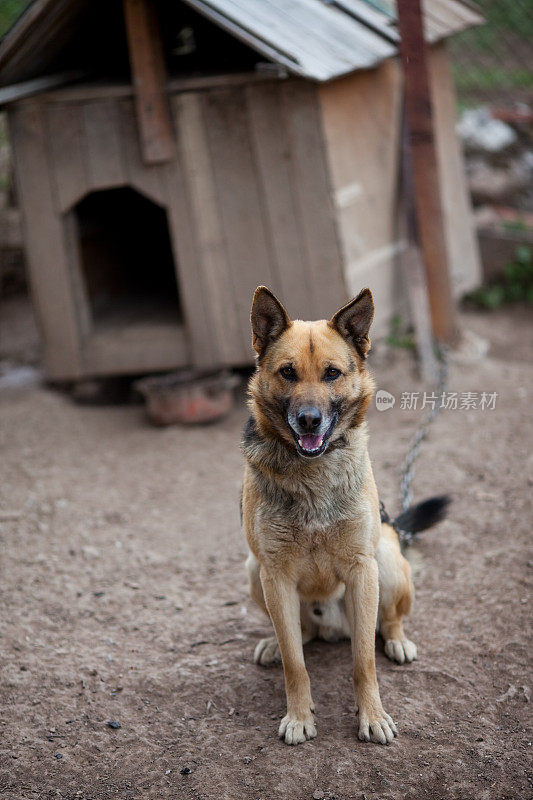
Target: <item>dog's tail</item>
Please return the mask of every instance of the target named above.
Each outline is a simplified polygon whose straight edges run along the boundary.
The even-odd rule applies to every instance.
[[[397,530],[410,534],[406,541],[408,544],[413,535],[430,528],[442,521],[446,516],[448,508],[451,502],[451,498],[445,495],[433,497],[408,508],[397,516],[391,523],[393,527]]]
[[[446,516],[448,508],[451,502],[451,498],[447,495],[430,498],[418,504],[408,508],[397,516],[393,521],[393,525],[398,528],[407,532],[416,533],[423,531],[432,527],[443,520]]]

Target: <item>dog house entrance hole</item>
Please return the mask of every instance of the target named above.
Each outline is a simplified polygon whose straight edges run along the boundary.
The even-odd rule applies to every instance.
[[[118,188],[92,193],[79,202],[75,209],[82,275],[94,328],[156,322],[181,324],[182,319],[178,288],[166,212],[163,208],[131,188]]]

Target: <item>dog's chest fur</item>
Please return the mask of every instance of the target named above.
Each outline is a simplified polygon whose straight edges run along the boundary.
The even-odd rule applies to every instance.
[[[250,477],[260,497],[260,502],[257,512],[258,518],[288,537],[305,539],[306,535],[324,531],[344,520],[357,517],[361,489],[367,477],[369,466],[366,445],[367,437],[364,425],[352,432],[341,447],[334,447],[317,460],[304,459],[277,442],[264,440],[258,432],[252,417],[244,430],[243,448],[250,470]]]

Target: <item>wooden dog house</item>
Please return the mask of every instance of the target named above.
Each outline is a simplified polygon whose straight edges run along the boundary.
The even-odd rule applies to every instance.
[[[365,284],[374,290],[377,309],[376,328],[382,330],[403,296],[396,260],[405,243],[399,240],[395,225],[402,86],[393,3],[356,0],[175,0],[35,0],[0,44],[0,96],[7,111],[21,204],[32,293],[44,340],[46,370],[51,379],[147,372],[186,366],[203,368],[252,363],[248,315],[251,295],[258,284],[267,284],[284,299],[291,314],[310,318],[328,315]],[[432,44],[430,62],[447,241],[455,293],[463,292],[478,282],[479,266],[458,144],[454,133],[455,102],[444,38],[481,20],[469,4],[453,0],[425,0],[426,36]]]

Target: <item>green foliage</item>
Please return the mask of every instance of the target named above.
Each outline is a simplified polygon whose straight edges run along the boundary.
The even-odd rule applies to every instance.
[[[503,228],[507,230],[518,231],[527,231],[528,227],[524,221],[520,219],[515,220],[507,220],[502,223]]]
[[[386,341],[389,346],[402,348],[405,349],[415,349],[415,338],[413,333],[407,330],[407,328],[400,315],[394,315],[391,320],[391,328],[390,332],[386,337]]]
[[[0,0],[0,37],[6,33],[16,20],[30,4],[31,0]]]
[[[485,18],[485,24],[468,29],[454,36],[450,41],[454,76],[458,92],[465,97],[479,93],[484,96],[491,92],[524,92],[533,87],[533,73],[531,67],[533,60],[533,9],[532,0],[477,0],[476,4],[480,9]]]
[[[458,35],[454,41],[466,47],[471,46],[475,49],[491,54],[498,43],[500,37],[515,34],[525,41],[533,39],[533,17],[530,0],[477,0],[476,4],[480,9],[485,19],[485,24],[468,30]]]
[[[522,89],[533,88],[533,72],[526,69],[507,69],[499,67],[470,65],[465,71],[464,65],[455,64],[453,68],[454,78],[458,91],[464,93],[476,90],[488,90],[496,87],[501,90]]]
[[[502,280],[476,290],[466,297],[467,301],[479,307],[491,310],[498,308],[506,303],[521,301],[533,303],[533,250],[525,244],[517,247],[514,260],[505,266]]]

